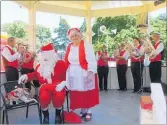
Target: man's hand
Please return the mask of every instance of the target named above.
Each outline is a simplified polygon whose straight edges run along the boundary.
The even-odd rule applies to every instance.
[[[62,81],[61,83],[56,86],[55,90],[59,92],[67,85],[67,82],[66,81]]]
[[[88,71],[88,82],[91,82],[93,80],[94,76],[93,72],[92,71]]]
[[[19,79],[18,84],[25,83],[26,83],[28,79],[27,75],[22,75]]]

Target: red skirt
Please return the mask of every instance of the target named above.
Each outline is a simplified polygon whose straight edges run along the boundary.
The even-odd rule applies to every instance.
[[[98,84],[97,73],[95,76],[95,89],[87,91],[70,91],[70,109],[74,110],[80,108],[90,108],[95,106],[99,104],[99,93]]]

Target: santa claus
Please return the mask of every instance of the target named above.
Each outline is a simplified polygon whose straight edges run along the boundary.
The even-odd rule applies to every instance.
[[[65,89],[63,89],[60,91],[56,91],[55,87],[61,83],[65,82],[66,72],[65,63],[61,60],[59,60],[59,59],[53,48],[52,44],[48,44],[42,47],[41,46],[41,51],[39,61],[39,63],[36,68],[34,72],[23,75],[19,78],[19,83],[25,83],[28,81],[35,80],[39,80],[39,82],[41,85],[40,89],[39,90],[39,100],[42,111],[44,116],[43,123],[44,124],[49,124],[49,117],[48,106],[52,100],[53,105],[56,109],[56,115],[55,122],[57,123],[61,123],[62,121],[60,114],[61,112],[61,108],[64,102],[65,98]]]

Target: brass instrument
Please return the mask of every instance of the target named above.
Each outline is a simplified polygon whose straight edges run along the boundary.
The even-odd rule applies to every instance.
[[[114,56],[116,60],[117,63],[118,59],[116,57],[120,55],[119,50],[119,46],[114,52]]]
[[[155,56],[155,49],[152,43],[151,42],[149,35],[147,36],[143,39],[142,38],[143,42],[144,50],[147,58],[150,59],[151,59],[155,58],[156,54]]]
[[[140,55],[140,50],[129,42],[125,45],[128,46],[127,49],[128,53],[129,51],[130,56],[136,59],[142,58],[140,57],[144,55]],[[136,53],[137,55],[137,56],[133,54]]]
[[[26,56],[27,51],[28,53],[28,49],[27,45],[21,44],[20,43],[21,47],[24,47],[24,51],[21,55],[19,62],[19,65],[21,65],[25,62]],[[18,47],[19,47],[19,46],[18,45]]]
[[[100,56],[101,60],[102,58],[104,62],[107,62],[108,61],[107,58],[106,54],[102,51],[101,55]]]
[[[156,57],[155,56],[155,49],[151,42],[149,32],[150,29],[147,25],[143,24],[143,27],[139,27],[140,32],[144,34],[144,37],[140,39],[143,41],[143,45],[146,56],[150,58],[149,59]]]
[[[129,54],[131,57],[134,50],[133,44],[132,46],[130,43],[126,43],[125,45],[125,49]]]

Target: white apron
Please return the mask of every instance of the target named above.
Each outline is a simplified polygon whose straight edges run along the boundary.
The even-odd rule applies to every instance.
[[[84,91],[91,90],[95,89],[95,79],[91,80],[93,81],[88,82],[87,76],[88,72],[89,71],[87,71],[82,68],[81,67],[79,63],[79,47],[74,47],[72,45],[69,53],[68,59],[70,63],[70,64],[67,70],[66,77],[66,78],[68,85],[69,90],[80,91]]]

